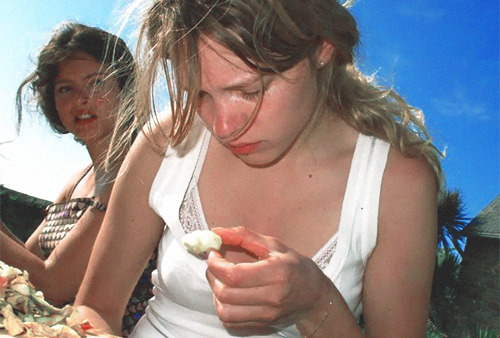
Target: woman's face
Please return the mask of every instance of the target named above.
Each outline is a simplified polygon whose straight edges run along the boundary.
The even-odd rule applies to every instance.
[[[86,144],[104,139],[112,133],[116,119],[116,109],[119,103],[120,88],[115,78],[111,76],[104,66],[86,52],[76,52],[58,64],[58,75],[54,81],[54,94],[56,107],[59,117],[66,129]]]
[[[312,117],[316,104],[317,92],[316,71],[308,60],[304,60],[282,74],[285,78],[275,75],[263,76],[264,91],[261,104],[249,128],[241,135],[224,144],[231,152],[248,164],[260,166],[270,164],[278,160],[294,145]],[[240,129],[250,117],[258,103],[261,86],[261,80],[258,74],[245,65],[243,61],[227,49],[208,37],[199,41],[199,53],[201,80],[197,106],[197,112],[214,136],[221,139]]]

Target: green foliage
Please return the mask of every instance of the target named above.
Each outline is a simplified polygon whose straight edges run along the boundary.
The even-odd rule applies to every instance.
[[[446,320],[453,317],[455,311],[454,302],[459,281],[460,263],[463,253],[463,249],[459,242],[463,235],[463,231],[467,224],[467,218],[464,217],[464,208],[462,200],[458,191],[452,192],[448,191],[443,201],[438,207],[438,242],[441,244],[436,253],[436,262],[432,290],[429,322],[427,328],[427,337],[446,337]]]
[[[474,335],[468,335],[468,337],[473,338],[497,338],[498,336],[499,335],[495,332],[494,332],[488,328],[483,327],[478,325],[476,331]]]
[[[439,249],[437,255],[437,262],[435,270],[431,297],[430,320],[436,327],[439,332],[445,332],[446,328],[446,318],[452,318],[455,311],[454,306],[454,302],[459,281],[459,273],[460,267],[458,257],[450,252],[448,249]]]
[[[51,203],[48,201],[39,199],[7,188],[0,184],[0,217],[13,234],[23,242],[25,242],[44,218],[44,211],[46,206]]]
[[[436,325],[429,319],[427,323],[426,332],[426,338],[443,338],[447,337],[442,331],[438,329]]]
[[[469,222],[469,218],[465,217],[464,204],[459,192],[457,191],[448,191],[445,196],[445,197],[438,207],[438,242],[442,244],[447,249],[454,250],[461,256],[463,256],[463,248],[460,242],[464,236],[463,232]]]
[[[453,321],[460,309],[455,301],[460,285],[459,277],[461,266],[461,259],[463,256],[463,246],[460,244],[464,236],[464,231],[468,225],[469,219],[464,216],[464,205],[459,193],[455,192],[448,192],[438,209],[438,223],[439,227],[438,240],[441,245],[436,252],[436,263],[431,298],[430,314],[426,332],[426,338],[433,338],[456,337],[458,333],[450,332],[456,329],[455,324]],[[469,338],[498,338],[498,333],[494,332],[489,328],[477,324],[463,328],[464,332],[459,336]]]

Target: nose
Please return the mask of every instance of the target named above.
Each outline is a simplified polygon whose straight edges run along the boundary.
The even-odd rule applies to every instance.
[[[221,139],[226,139],[231,138],[238,134],[245,126],[249,117],[245,112],[245,108],[240,105],[229,102],[214,103],[212,126],[212,131],[215,136]]]
[[[90,99],[92,95],[92,91],[90,87],[88,86],[82,88],[76,92],[76,96],[78,104],[84,105],[89,103]]]

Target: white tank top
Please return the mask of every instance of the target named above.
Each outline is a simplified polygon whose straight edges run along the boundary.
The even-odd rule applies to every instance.
[[[186,231],[196,230],[183,228],[181,221],[181,210],[184,201],[199,176],[204,161],[211,135],[198,121],[185,141],[181,144],[168,150],[151,188],[149,203],[155,212],[165,220],[166,227],[159,245],[157,268],[153,273],[154,297],[150,301],[145,315],[135,329],[133,337],[156,337],[163,336],[184,338],[195,337],[234,337],[220,323],[213,306],[212,294],[205,276],[206,262],[190,254],[181,244],[181,240]],[[342,208],[338,232],[316,254],[313,259],[338,288],[355,317],[359,318],[362,312],[361,292],[364,270],[370,255],[376,245],[380,188],[390,146],[387,142],[360,134],[358,138],[352,161]],[[272,333],[250,335],[246,337],[301,337],[294,324],[290,326],[276,328]],[[203,214],[196,216],[204,219]]]

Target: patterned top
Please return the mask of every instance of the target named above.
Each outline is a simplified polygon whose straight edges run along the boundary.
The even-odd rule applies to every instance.
[[[122,320],[122,336],[127,337],[130,335],[139,319],[144,315],[146,307],[148,304],[149,299],[153,297],[153,293],[152,291],[153,287],[151,279],[152,273],[156,268],[157,252],[156,248],[148,263],[143,273],[139,279],[129,300]]]
[[[39,243],[45,257],[48,258],[55,248],[75,226],[86,211],[91,207],[102,211],[106,211],[107,205],[96,201],[94,197],[74,198],[64,202],[56,203],[49,205],[46,209],[47,213],[45,226],[39,236]],[[149,300],[153,295],[152,290],[151,273],[156,267],[156,263],[157,251],[155,250],[137,284],[128,302],[122,322],[122,336],[128,337],[138,321],[144,313]],[[71,196],[75,188],[78,184],[89,171],[91,167],[89,167],[75,185],[70,193]]]
[[[40,246],[45,257],[48,257],[59,243],[76,224],[89,207],[93,207],[99,210],[106,211],[106,205],[96,201],[92,198],[75,198],[64,202],[52,204],[47,207],[46,224],[39,237]]]

